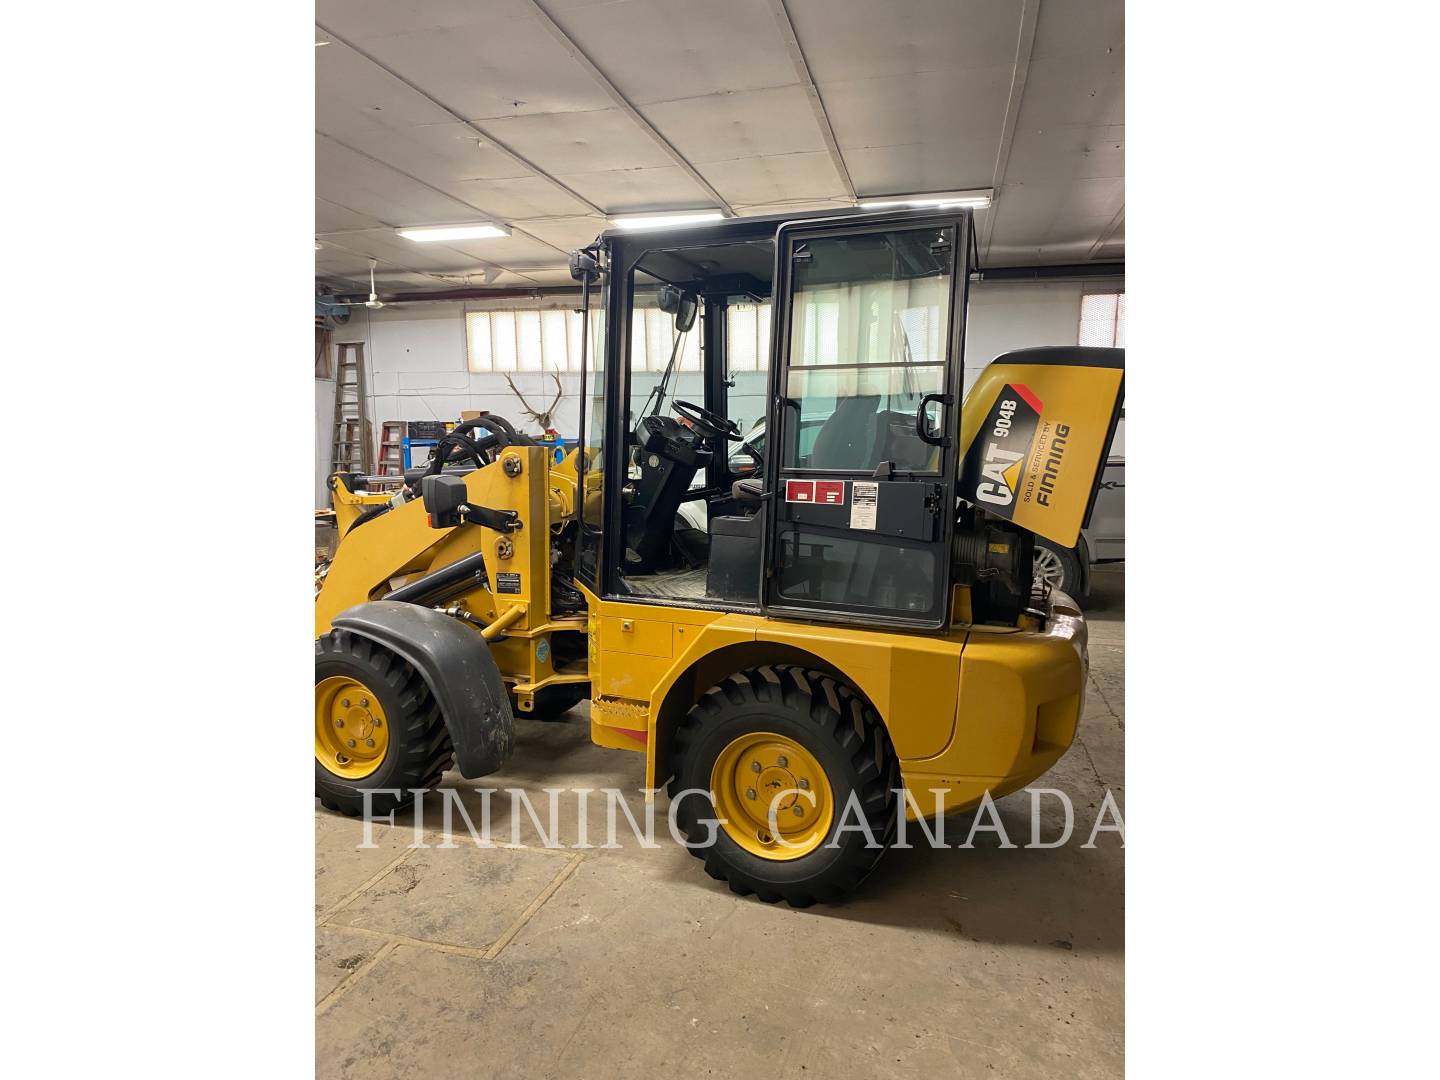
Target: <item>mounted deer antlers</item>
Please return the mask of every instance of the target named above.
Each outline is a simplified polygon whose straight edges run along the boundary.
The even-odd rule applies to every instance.
[[[553,430],[552,420],[554,412],[563,397],[563,386],[558,375],[551,371],[550,376],[554,381],[556,390],[555,397],[547,408],[542,411],[536,410],[527,400],[508,373],[504,375],[507,385],[519,400],[526,415],[535,421],[545,433]]]

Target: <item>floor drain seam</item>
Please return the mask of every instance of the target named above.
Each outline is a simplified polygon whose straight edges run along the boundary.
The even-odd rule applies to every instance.
[[[528,922],[573,874],[584,860],[583,855],[577,855],[568,861],[545,888],[526,908],[504,934],[486,951],[485,959],[494,960],[518,934]]]
[[[316,1004],[316,1016],[321,1015],[327,1010],[381,961],[398,947],[399,942],[392,939],[386,941],[369,960],[360,965]]]
[[[475,959],[486,959],[487,947],[476,947],[416,938],[388,931],[376,930],[372,928],[346,925],[342,923],[324,924],[323,929],[345,932],[351,932],[371,937],[381,938],[394,944],[411,946],[448,954],[460,955]]]
[[[376,884],[395,869],[416,849],[408,848],[358,887],[316,917],[316,926],[323,925],[359,897],[363,893]]]
[[[469,847],[481,850],[499,850],[533,852],[539,854],[569,859],[574,857],[574,851],[561,847],[549,847],[492,840],[487,843],[477,842],[473,836],[467,836],[463,842],[455,842],[447,845],[443,843],[446,834],[427,830],[422,835],[427,838],[441,839],[442,843],[420,845],[412,850],[456,850]],[[452,833],[450,838],[453,842],[456,838]]]

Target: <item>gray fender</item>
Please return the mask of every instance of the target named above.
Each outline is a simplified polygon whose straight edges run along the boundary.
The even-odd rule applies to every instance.
[[[395,651],[419,671],[436,699],[453,744],[457,767],[464,778],[474,778],[498,771],[509,758],[514,747],[514,721],[508,693],[487,643],[476,631],[434,609],[396,601],[382,600],[362,603],[335,616],[332,626],[377,642]]]

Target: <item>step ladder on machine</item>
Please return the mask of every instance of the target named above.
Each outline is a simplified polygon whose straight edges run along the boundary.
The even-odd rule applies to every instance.
[[[382,424],[379,448],[378,477],[393,478],[396,484],[403,483],[404,465],[403,456],[406,425],[403,421],[387,421]]]
[[[335,405],[332,447],[332,475],[336,472],[370,474],[374,472],[365,388],[364,345],[358,341],[337,343],[337,360],[335,376]]]

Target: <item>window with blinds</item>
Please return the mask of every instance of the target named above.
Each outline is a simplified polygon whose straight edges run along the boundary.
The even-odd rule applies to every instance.
[[[1125,348],[1125,294],[1121,292],[1088,294],[1082,297],[1078,344],[1082,346],[1114,347]]]
[[[730,373],[768,371],[771,325],[771,305],[767,302],[758,304],[731,304],[727,309],[727,327],[726,338]]]
[[[466,313],[468,369],[471,373],[580,372],[581,314],[569,310],[499,310]],[[673,317],[656,307],[635,308],[632,327],[633,370],[664,371],[674,343]],[[679,371],[700,371],[700,335],[697,328],[687,334],[676,363]],[[591,325],[591,357],[602,344],[599,329],[602,320],[592,310]]]
[[[471,312],[466,314],[468,368],[473,373],[510,372],[579,371],[581,316],[577,312],[561,310]]]

